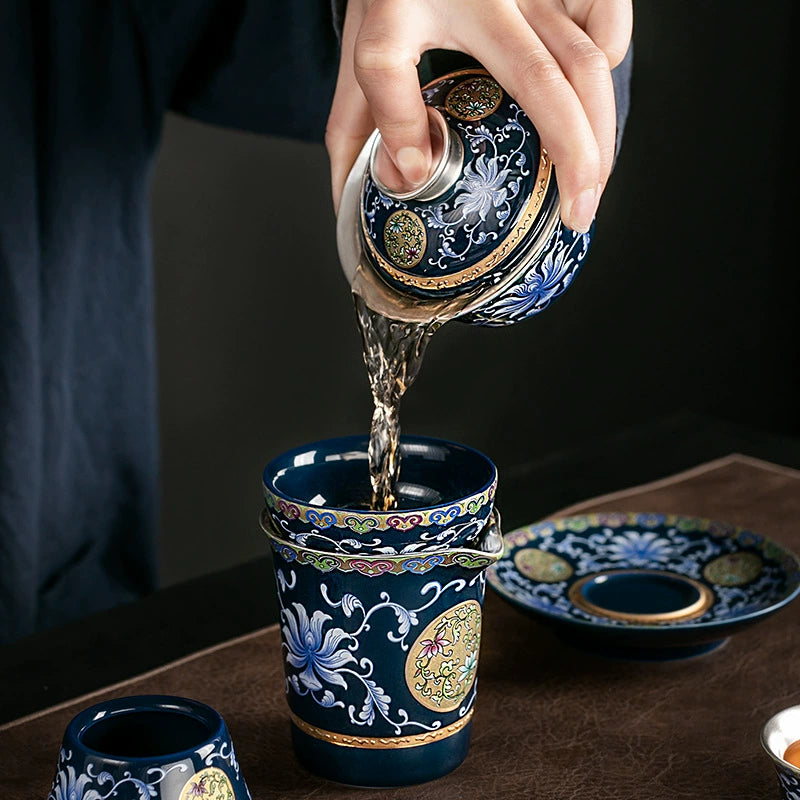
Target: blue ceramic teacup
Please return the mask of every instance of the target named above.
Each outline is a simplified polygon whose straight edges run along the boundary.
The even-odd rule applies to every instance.
[[[222,717],[209,706],[188,698],[158,695],[119,698],[102,702],[84,710],[75,716],[66,728],[57,768],[48,800],[101,800],[112,797],[118,800],[188,800],[199,796],[209,800],[249,800],[250,796],[234,753],[230,736]]]
[[[764,726],[761,733],[762,746],[771,759],[776,770],[779,785],[780,797],[784,800],[800,800],[800,770],[792,764],[785,760],[784,756],[788,747],[800,739],[800,704],[782,710],[771,717]]]
[[[278,535],[287,542],[315,550],[340,553],[392,555],[429,552],[475,543],[491,515],[497,482],[497,468],[487,456],[464,445],[431,437],[402,436],[400,441],[401,471],[396,491],[398,509],[390,511],[370,511],[371,491],[369,479],[368,436],[350,436],[315,442],[286,452],[272,460],[264,469],[263,484],[266,504]]]
[[[299,760],[313,773],[345,784],[365,786],[400,786],[431,780],[454,770],[467,755],[475,699],[486,569],[500,557],[503,547],[496,510],[474,548],[458,547],[432,553],[396,555],[352,555],[314,550],[279,538],[265,509],[261,522],[271,541],[278,588],[285,680],[294,749]]]

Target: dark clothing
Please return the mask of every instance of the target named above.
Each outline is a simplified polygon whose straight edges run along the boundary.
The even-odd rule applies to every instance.
[[[319,0],[281,2],[225,0],[74,0],[0,0],[0,433],[0,643],[141,595],[157,587],[156,554],[158,462],[152,269],[148,209],[150,174],[165,111],[172,109],[212,123],[279,135],[321,140],[337,73],[338,46],[329,3]]]
[[[324,0],[80,0],[0,0],[0,489],[0,643],[143,595],[157,586],[158,457],[153,286],[148,210],[150,175],[164,114],[169,108],[211,123],[272,134],[321,141],[335,83],[339,53],[330,4]],[[624,70],[618,102],[620,130],[626,114],[629,70]]]

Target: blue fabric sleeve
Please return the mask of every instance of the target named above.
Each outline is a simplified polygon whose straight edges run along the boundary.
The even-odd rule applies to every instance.
[[[174,0],[164,2],[139,0],[156,74],[162,71],[165,108],[212,124],[271,135],[322,141],[338,71],[338,43],[331,6],[324,0]]]

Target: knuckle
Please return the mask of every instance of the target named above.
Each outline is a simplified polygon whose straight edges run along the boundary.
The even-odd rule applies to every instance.
[[[324,137],[324,141],[326,148],[331,149],[339,145],[350,142],[364,142],[373,129],[372,126],[365,127],[361,126],[353,127],[345,118],[331,116],[328,120],[325,131]]]
[[[354,66],[357,76],[391,73],[401,69],[406,60],[406,53],[386,36],[377,36],[359,37],[354,50]]]
[[[600,74],[609,72],[609,62],[607,57],[604,52],[589,40],[581,39],[572,42],[569,47],[569,59],[574,68],[581,72],[592,74]]]
[[[543,55],[537,55],[528,61],[527,66],[523,74],[525,82],[530,90],[537,94],[548,90],[564,81],[564,75],[558,63],[551,57]]]
[[[385,138],[394,139],[402,136],[415,129],[415,121],[412,119],[408,119],[400,117],[391,118],[381,118],[378,122],[381,133]]]
[[[587,142],[570,140],[565,136],[556,141],[550,142],[547,150],[557,168],[560,179],[565,177],[567,185],[578,186],[588,186],[595,185],[599,180],[602,173],[599,149]]]

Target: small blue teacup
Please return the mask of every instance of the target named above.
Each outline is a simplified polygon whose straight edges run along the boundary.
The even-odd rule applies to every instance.
[[[800,739],[800,705],[796,705],[784,709],[771,717],[764,726],[761,733],[761,742],[764,749],[771,759],[776,771],[782,800],[800,800],[800,769],[786,761],[784,756],[788,747]]]
[[[229,733],[221,716],[213,708],[194,700],[175,696],[147,695],[120,698],[102,702],[82,711],[73,718],[66,728],[57,768],[48,800],[100,800],[113,797],[117,800],[188,800],[199,796],[209,800],[249,800],[250,796],[234,753]]]
[[[460,546],[471,546],[477,541],[492,512],[497,481],[497,468],[487,456],[465,445],[431,437],[403,436],[400,441],[401,470],[396,492],[399,507],[391,511],[370,510],[371,496],[368,461],[368,437],[361,435],[323,440],[296,448],[276,457],[264,469],[263,482],[266,504],[277,535],[287,542],[315,550],[346,554],[396,555],[437,551]]]

